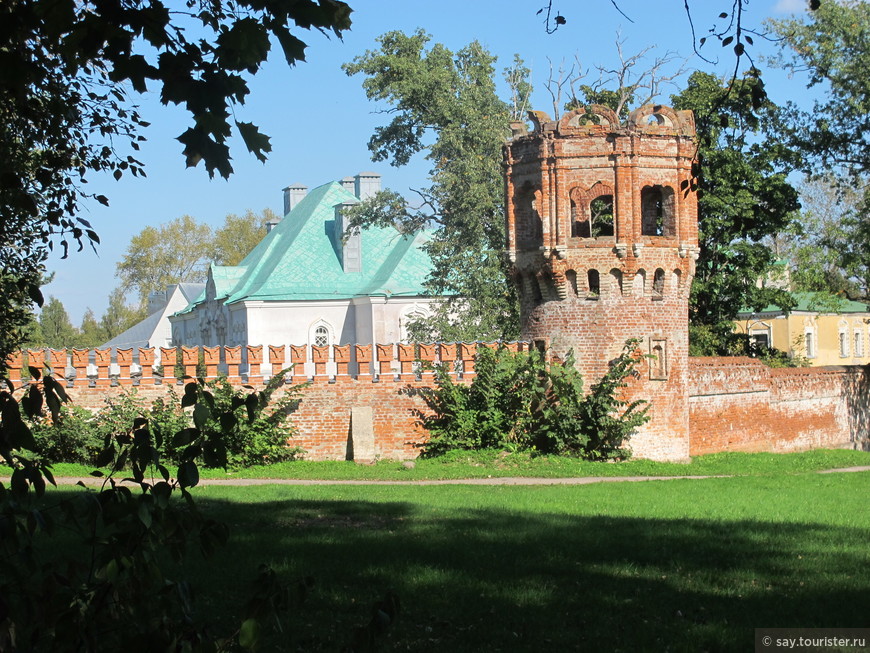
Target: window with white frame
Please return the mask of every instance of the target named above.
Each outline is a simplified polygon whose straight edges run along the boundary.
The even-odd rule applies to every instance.
[[[333,330],[329,324],[321,320],[311,326],[309,333],[309,344],[318,347],[325,347],[333,344]]]
[[[856,357],[863,357],[864,353],[863,338],[863,334],[859,329],[855,329],[853,336],[853,355]]]
[[[765,323],[755,323],[749,330],[750,341],[758,348],[768,348],[772,347],[772,335],[770,325]]]
[[[804,341],[806,353],[806,358],[816,358],[816,349],[815,334],[812,329],[806,329],[804,333]]]
[[[844,330],[839,330],[839,353],[840,357],[849,357],[849,344],[848,333]]]

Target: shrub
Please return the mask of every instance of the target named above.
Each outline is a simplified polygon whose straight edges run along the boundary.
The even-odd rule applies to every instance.
[[[143,419],[148,421],[150,434],[163,460],[178,464],[189,444],[187,433],[192,424],[205,431],[220,433],[227,459],[220,458],[218,465],[237,467],[274,463],[293,459],[303,451],[287,443],[296,432],[288,418],[298,403],[299,386],[290,387],[278,400],[272,401],[276,392],[284,383],[284,371],[274,377],[262,392],[235,388],[224,378],[208,382],[190,382],[185,388],[185,399],[181,401],[174,389],[170,388],[168,398],[159,398],[149,405],[134,388],[106,399],[104,408],[96,414],[82,408],[65,404],[60,407],[57,421],[36,415],[30,423],[40,458],[48,463],[67,462],[95,464],[97,452],[116,436],[129,430],[129,425]],[[198,425],[194,415],[181,406],[193,406],[195,396],[206,402],[212,409],[212,417]]]
[[[475,377],[470,385],[456,383],[444,366],[436,369],[436,388],[425,396],[435,415],[423,421],[432,435],[425,453],[434,456],[455,449],[469,450],[499,448],[516,451],[527,450],[596,459],[624,458],[629,454],[623,445],[637,427],[648,420],[646,402],[641,399],[627,404],[618,397],[637,362],[637,340],[629,340],[603,379],[584,397],[582,380],[570,353],[564,363],[547,364],[541,352],[513,353],[503,347],[479,350]]]
[[[216,417],[205,422],[203,430],[224,430],[228,464],[235,467],[268,464],[291,460],[302,452],[301,448],[289,446],[288,441],[297,432],[288,418],[298,405],[300,392],[306,384],[288,387],[281,397],[273,402],[273,395],[284,385],[286,369],[272,378],[261,392],[248,392],[234,387],[223,377],[203,385],[197,385],[197,391],[205,397],[210,394],[213,399],[205,399],[213,406],[215,414],[223,416],[223,423]],[[188,388],[194,384],[188,384],[185,393],[189,394]],[[233,421],[232,428],[227,428]]]
[[[30,424],[36,445],[36,452],[45,461],[55,463],[59,462],[89,464],[93,462],[97,453],[102,447],[102,438],[97,429],[95,416],[91,411],[71,404],[64,404],[59,410],[56,420],[50,420],[36,415]]]

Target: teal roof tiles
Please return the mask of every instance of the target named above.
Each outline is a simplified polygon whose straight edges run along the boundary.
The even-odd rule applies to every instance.
[[[428,295],[423,283],[431,271],[431,260],[423,249],[427,236],[423,233],[403,235],[391,227],[369,227],[360,232],[362,261],[360,272],[345,272],[341,260],[341,236],[335,233],[335,206],[359,200],[337,182],[331,182],[310,191],[263,239],[237,266],[211,266],[210,277],[214,282],[216,299],[229,303],[251,300],[276,301],[348,299],[360,296]],[[200,296],[193,304],[201,303],[206,297]]]

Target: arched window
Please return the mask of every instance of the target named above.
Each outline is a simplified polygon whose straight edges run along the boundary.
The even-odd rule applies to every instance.
[[[323,326],[320,326],[315,329],[313,345],[320,347],[327,346],[329,345],[329,332],[327,328]]]
[[[565,277],[573,292],[574,296],[578,296],[577,274],[575,270],[567,270],[565,273]]]
[[[542,195],[540,191],[535,189],[528,183],[517,191],[516,212],[515,211],[517,245],[524,248],[540,246],[543,241],[543,223],[541,213],[541,207]]]
[[[613,195],[601,195],[593,199],[590,205],[590,228],[592,237],[613,237],[615,233],[614,224],[614,216]]]
[[[632,294],[635,296],[641,297],[645,295],[645,290],[646,274],[645,270],[642,269],[637,271],[634,277],[632,287]]]
[[[600,295],[600,276],[598,271],[594,269],[590,269],[587,274],[588,285],[589,293],[592,295]]]
[[[618,296],[622,295],[623,277],[622,271],[617,268],[613,268],[610,272],[611,282],[611,291],[614,295]]]
[[[318,320],[309,328],[309,344],[313,346],[322,347],[326,347],[334,344],[334,331],[331,325],[324,320]]]
[[[664,292],[665,274],[663,269],[659,268],[655,270],[652,287],[653,298],[662,299]]]
[[[589,221],[578,208],[576,199],[572,198],[570,207],[571,213],[571,237],[588,238],[591,236]]]

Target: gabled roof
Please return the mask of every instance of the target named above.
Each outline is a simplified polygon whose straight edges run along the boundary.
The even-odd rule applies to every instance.
[[[229,303],[251,300],[274,301],[345,299],[361,296],[409,295],[428,295],[423,283],[432,269],[431,260],[422,248],[428,237],[422,233],[404,235],[392,227],[368,227],[360,233],[362,260],[360,272],[345,272],[341,260],[341,236],[335,230],[335,206],[359,201],[353,194],[336,182],[331,182],[310,191],[263,239],[237,266],[211,266],[208,281],[214,283],[215,298]],[[206,297],[200,296],[193,304],[201,303]]]
[[[163,307],[152,313],[144,319],[102,345],[101,349],[109,347],[123,349],[129,348],[162,346],[164,342],[160,341],[161,330],[169,334],[168,317],[187,304],[204,294],[205,283],[180,283],[167,288],[167,302]]]

